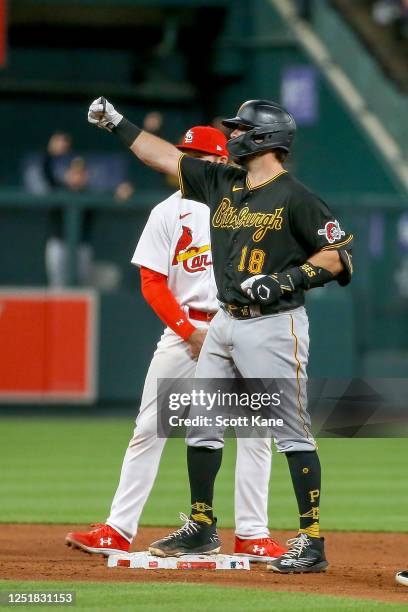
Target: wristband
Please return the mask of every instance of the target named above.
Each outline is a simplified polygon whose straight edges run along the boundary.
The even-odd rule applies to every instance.
[[[308,261],[298,267],[294,267],[284,272],[271,275],[279,284],[282,294],[286,292],[291,292],[295,290],[299,287],[306,290],[323,286],[334,279],[334,276],[326,269],[314,265]]]
[[[308,261],[307,261],[297,269],[301,272],[303,283],[302,285],[305,290],[309,289],[323,286],[334,279],[333,274],[324,268],[319,267],[314,265]]]
[[[112,129],[112,132],[116,134],[119,138],[127,147],[131,147],[131,146],[135,140],[140,134],[143,131],[124,117],[122,119],[116,127]]]

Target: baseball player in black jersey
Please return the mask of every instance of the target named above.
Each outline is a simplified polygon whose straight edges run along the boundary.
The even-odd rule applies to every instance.
[[[350,248],[352,237],[344,231],[325,203],[309,191],[286,171],[282,165],[289,151],[296,128],[293,117],[278,104],[265,100],[251,100],[241,105],[236,116],[223,122],[232,130],[228,150],[240,167],[224,166],[184,156],[172,145],[139,129],[120,114],[102,97],[91,103],[88,116],[90,122],[117,134],[140,160],[157,170],[178,176],[183,197],[209,204],[211,211],[211,234],[214,270],[221,309],[212,322],[198,362],[196,376],[202,378],[235,377],[289,379],[291,391],[283,415],[290,427],[290,435],[280,436],[274,432],[277,450],[286,454],[299,509],[300,523],[297,536],[289,541],[289,551],[268,565],[268,569],[282,573],[318,572],[326,570],[327,563],[319,530],[319,514],[321,471],[315,441],[311,435],[306,393],[306,371],[309,341],[307,316],[303,305],[305,292],[335,280],[341,285],[350,283],[352,272]],[[213,512],[213,488],[222,457],[223,431],[209,439],[206,429],[190,428],[187,437],[187,455],[191,494],[191,515],[182,528],[151,545],[150,550],[155,555],[170,556],[192,553],[212,553],[220,547]]]

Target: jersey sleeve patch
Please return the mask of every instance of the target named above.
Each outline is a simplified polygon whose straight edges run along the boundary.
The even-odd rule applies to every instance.
[[[324,236],[328,243],[332,244],[347,234],[342,230],[338,221],[334,220],[335,221],[328,221],[323,228],[319,228],[317,232],[319,236]]]

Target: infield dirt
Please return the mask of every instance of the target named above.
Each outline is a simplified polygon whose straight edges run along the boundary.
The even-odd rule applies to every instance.
[[[105,558],[89,555],[67,547],[64,543],[65,534],[74,528],[68,525],[17,525],[3,524],[0,528],[0,578],[11,580],[46,580],[107,582],[136,581],[144,582],[151,581],[204,583],[265,589],[277,591],[294,591],[394,602],[408,603],[408,589],[395,583],[394,576],[397,569],[406,569],[408,565],[408,534],[390,533],[378,533],[336,532],[326,533],[326,551],[330,566],[325,574],[277,575],[267,571],[264,564],[251,565],[251,571],[197,571],[133,570],[125,568],[107,569]],[[132,550],[146,550],[149,543],[170,532],[169,528],[145,528],[141,528]],[[234,536],[232,530],[220,530],[223,553],[232,553]],[[295,534],[289,532],[274,532],[273,537],[282,542]],[[88,529],[88,526],[75,526],[75,529]]]

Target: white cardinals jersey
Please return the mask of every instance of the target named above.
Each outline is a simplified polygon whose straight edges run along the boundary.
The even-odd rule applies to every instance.
[[[133,264],[151,269],[168,277],[168,285],[180,306],[186,308],[190,307],[205,312],[215,312],[218,308],[212,262],[210,240],[210,212],[207,205],[182,198],[181,192],[178,191],[153,208],[138,243],[132,259]]]

